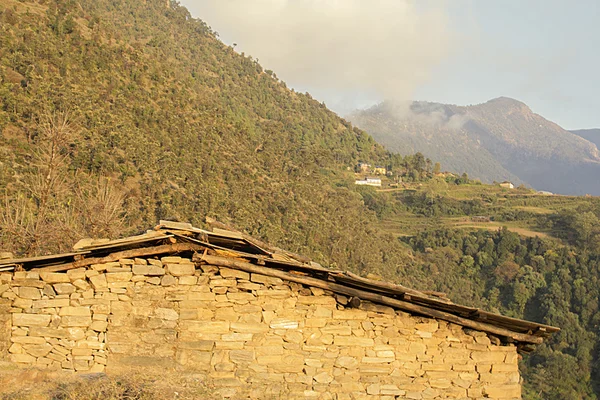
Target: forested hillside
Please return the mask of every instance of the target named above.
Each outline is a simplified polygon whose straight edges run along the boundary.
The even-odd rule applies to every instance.
[[[7,193],[1,244],[23,255],[63,250],[81,235],[115,236],[153,226],[159,218],[179,218],[199,223],[204,214],[231,221],[250,232],[277,244],[338,264],[379,264],[386,240],[369,231],[370,215],[364,214],[359,195],[336,185],[359,159],[384,163],[390,156],[372,138],[343,121],[311,97],[288,90],[286,85],[252,59],[222,44],[203,22],[192,19],[186,9],[173,4],[167,8],[164,1],[79,1],[22,2],[2,0],[1,53],[0,121],[2,160],[0,171],[0,189]],[[329,240],[336,240],[337,246],[329,246]]]
[[[598,367],[600,344],[598,329],[600,318],[599,302],[600,270],[600,198],[589,197],[544,196],[525,189],[507,189],[474,183],[464,183],[453,177],[436,177],[419,186],[409,185],[402,190],[382,192],[366,189],[364,194],[365,202],[380,218],[379,228],[397,236],[411,246],[418,261],[418,280],[430,289],[450,293],[453,300],[467,304],[474,304],[512,316],[545,322],[563,328],[549,343],[541,346],[520,365],[525,377],[525,399],[596,399],[599,393],[600,371]]]
[[[307,94],[296,93],[250,57],[224,45],[204,22],[192,18],[184,7],[163,1],[87,0],[0,0],[0,249],[25,256],[66,250],[81,237],[117,237],[152,227],[161,218],[181,219],[200,226],[205,215],[227,222],[269,242],[306,255],[328,266],[378,275],[413,287],[445,291],[455,300],[563,327],[563,332],[523,362],[528,399],[596,398],[598,347],[598,222],[600,207],[596,198],[536,197],[526,191],[507,193],[471,182],[467,177],[435,177],[433,163],[421,154],[405,157],[388,153],[366,133],[350,125]],[[388,167],[406,184],[384,193],[354,185],[354,168],[359,161]],[[456,226],[452,219],[479,215],[493,216],[494,229],[480,230]],[[531,238],[518,236],[527,229]],[[507,224],[511,230],[496,230]]]

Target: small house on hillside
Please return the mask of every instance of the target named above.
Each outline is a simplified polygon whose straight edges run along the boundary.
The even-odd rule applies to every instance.
[[[505,182],[500,183],[500,187],[511,189],[514,189],[514,184],[508,181],[503,181]]]
[[[387,169],[385,167],[381,166],[376,166],[373,172],[377,175],[386,175],[387,173]]]
[[[365,185],[369,186],[380,187],[382,186],[382,182],[380,178],[366,178],[363,180],[356,180],[355,183],[357,185]]]
[[[208,218],[212,230],[199,229],[190,224],[166,221],[144,234],[111,241],[82,240],[71,253],[0,261],[0,329],[0,358],[17,364],[81,373],[141,371],[145,374],[194,373],[220,398],[249,399],[275,398],[298,399],[304,398],[521,399],[518,352],[530,352],[559,328],[520,320],[453,303],[443,293],[414,290],[397,284],[370,279],[348,272],[325,268],[305,257],[276,248]]]
[[[364,163],[362,162],[358,164],[357,167],[358,172],[364,172],[362,173],[369,172],[370,172],[371,166],[370,164]]]

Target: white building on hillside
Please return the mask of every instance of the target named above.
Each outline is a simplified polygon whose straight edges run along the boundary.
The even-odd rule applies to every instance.
[[[366,185],[370,186],[381,187],[382,185],[381,179],[379,178],[367,178],[364,180],[356,180],[355,183],[357,185]]]

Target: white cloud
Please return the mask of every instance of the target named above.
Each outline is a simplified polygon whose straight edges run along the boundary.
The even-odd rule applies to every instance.
[[[361,102],[359,97],[379,98],[410,99],[416,87],[428,81],[432,69],[450,52],[455,40],[448,26],[449,19],[443,1],[422,0],[417,4],[409,0],[184,0],[183,4],[189,8],[193,15],[202,19],[221,35],[226,42],[239,44],[237,49],[258,59],[265,68],[271,69],[292,87],[318,93],[326,102],[353,103]],[[355,99],[340,99],[339,93],[347,94]]]

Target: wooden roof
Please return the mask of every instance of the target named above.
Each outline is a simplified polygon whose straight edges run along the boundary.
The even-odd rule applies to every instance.
[[[71,253],[29,258],[0,260],[0,271],[13,270],[40,270],[57,272],[127,258],[186,253],[191,255],[195,262],[222,266],[270,276],[332,291],[355,306],[364,300],[388,306],[411,313],[443,320],[494,335],[504,342],[516,343],[521,351],[530,351],[553,333],[558,332],[559,328],[538,323],[507,317],[471,307],[455,304],[442,293],[419,291],[396,284],[365,278],[346,271],[330,270],[305,257],[271,246],[207,217],[207,223],[212,227],[212,231],[197,228],[187,223],[162,221],[153,229],[141,235],[111,241],[105,240],[100,241],[84,240],[76,245],[77,250]]]

